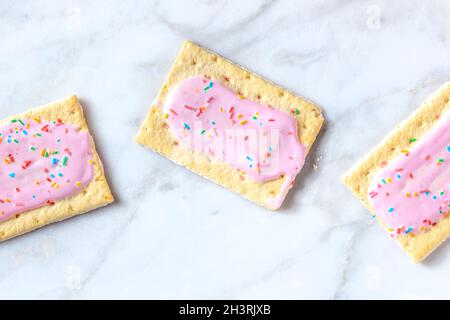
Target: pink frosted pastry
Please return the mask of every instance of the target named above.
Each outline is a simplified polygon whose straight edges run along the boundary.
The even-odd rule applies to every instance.
[[[278,209],[293,185],[295,178],[302,168],[307,154],[318,133],[323,122],[323,118],[317,106],[251,73],[215,54],[190,42],[186,42],[174,64],[158,96],[152,106],[137,136],[136,141],[162,154],[168,158],[266,208]]]
[[[52,222],[62,220],[83,213],[112,202],[113,198],[105,178],[100,160],[95,150],[94,142],[88,131],[78,100],[73,96],[55,103],[37,108],[0,122],[0,240],[8,239]]]
[[[416,262],[423,260],[429,254],[450,235],[450,105],[450,83],[446,83],[409,118],[404,122],[362,161],[345,175],[344,182],[372,213],[391,236]]]

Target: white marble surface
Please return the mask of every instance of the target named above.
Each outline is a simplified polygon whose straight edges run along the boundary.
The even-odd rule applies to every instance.
[[[377,225],[362,206],[339,181],[341,174],[366,153],[440,85],[450,79],[450,1],[344,1],[206,1],[30,1],[0,0],[0,118],[75,93],[82,99],[90,126],[118,203],[77,218],[50,226],[0,245],[0,298],[412,298],[450,298],[450,247],[447,242],[423,264],[415,265]],[[323,106],[327,123],[283,209],[278,213],[269,212],[135,144],[132,140],[184,39],[192,39]]]

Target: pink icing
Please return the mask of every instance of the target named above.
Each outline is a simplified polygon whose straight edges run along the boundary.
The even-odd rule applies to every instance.
[[[390,230],[394,234],[405,234],[421,232],[434,225],[441,219],[449,213],[450,206],[450,111],[429,131],[417,142],[412,138],[412,148],[408,150],[403,150],[403,154],[377,173],[370,184],[369,191],[370,204],[375,213]]]
[[[93,179],[92,155],[90,149],[89,136],[87,132],[81,132],[71,125],[63,124],[60,120],[52,122],[46,122],[35,119],[15,119],[9,124],[0,128],[0,221],[6,220],[17,214],[46,205],[51,205],[56,201],[75,195],[82,190]]]
[[[247,176],[254,181],[260,183],[276,179],[284,175],[286,179],[280,192],[271,199],[269,205],[275,208],[279,208],[288,191],[292,186],[295,177],[303,166],[307,147],[299,142],[297,131],[297,122],[295,118],[286,113],[243,98],[218,82],[199,76],[184,80],[172,90],[163,107],[172,135],[184,145],[209,156],[213,159],[223,161]]]

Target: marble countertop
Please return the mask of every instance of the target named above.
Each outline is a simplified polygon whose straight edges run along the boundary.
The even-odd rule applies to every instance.
[[[269,299],[290,298],[450,298],[450,248],[447,241],[421,265],[415,265],[376,223],[362,206],[340,182],[340,176],[364,155],[439,86],[450,79],[450,5],[449,1],[389,0],[355,1],[336,0],[320,1],[81,1],[0,1],[0,118],[76,93],[81,100],[117,202],[112,205],[0,244],[0,299],[15,298],[264,298]],[[132,140],[185,38],[202,44],[322,106],[327,122],[282,210],[276,213],[263,209],[136,144]]]

